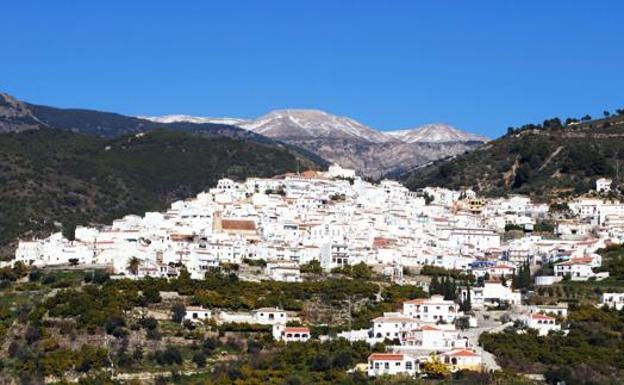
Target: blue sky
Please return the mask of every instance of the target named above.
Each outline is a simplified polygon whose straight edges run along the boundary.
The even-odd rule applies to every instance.
[[[507,127],[554,117],[581,116],[624,107],[624,53],[622,49],[624,2],[618,1],[318,1],[52,1],[23,1],[4,2],[0,27],[0,89],[29,102],[64,107],[80,107],[114,111],[130,115],[180,113],[210,116],[256,117],[275,108],[317,108],[352,117],[378,129],[401,129],[431,122],[444,122],[492,137],[502,134]]]

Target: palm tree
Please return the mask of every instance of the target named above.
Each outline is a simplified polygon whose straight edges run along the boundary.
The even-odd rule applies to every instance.
[[[127,270],[136,276],[138,274],[138,270],[141,264],[141,261],[136,257],[132,257],[129,261],[127,266]]]

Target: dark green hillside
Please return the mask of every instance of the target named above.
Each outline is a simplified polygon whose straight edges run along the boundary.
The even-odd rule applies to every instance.
[[[624,160],[624,116],[616,116],[608,119],[580,122],[568,121],[569,125],[564,125],[557,119],[548,120],[541,125],[529,125],[516,129],[510,128],[508,134],[483,146],[476,150],[456,157],[438,161],[430,165],[413,170],[400,177],[412,190],[426,186],[442,186],[452,188],[471,188],[490,196],[512,193],[525,193],[544,199],[583,193],[594,187],[595,179],[605,176],[615,178]]]
[[[84,109],[65,109],[24,103],[30,112],[46,127],[73,131],[110,138],[122,135],[160,129],[176,130],[245,139],[262,143],[276,143],[273,140],[246,130],[230,125],[206,123],[201,124],[184,122],[164,123],[159,123],[115,113]]]
[[[248,176],[268,176],[296,170],[298,162],[301,169],[316,168],[317,164],[280,147],[255,143],[224,137],[209,137],[176,131],[151,131],[139,137],[133,135],[110,139],[106,139],[58,130],[42,129],[0,135],[0,245],[4,245],[31,230],[35,232],[47,231],[55,228],[55,222],[61,222],[67,228],[73,224],[104,223],[129,213],[141,214],[150,210],[162,210],[173,200],[191,196],[213,185],[222,177],[242,179]]]

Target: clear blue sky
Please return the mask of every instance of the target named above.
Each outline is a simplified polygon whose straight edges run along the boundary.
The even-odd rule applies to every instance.
[[[539,121],[554,116],[600,115],[604,109],[624,108],[623,1],[335,1],[70,1],[33,1],[21,0],[2,3],[0,30],[0,89],[29,102],[64,107],[80,107],[114,111],[130,115],[180,113],[210,116],[254,117],[276,108],[317,108],[352,117],[379,129],[400,129],[440,121],[493,137],[505,132],[507,126]]]

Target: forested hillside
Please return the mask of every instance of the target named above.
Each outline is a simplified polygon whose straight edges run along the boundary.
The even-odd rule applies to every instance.
[[[56,229],[71,229],[75,224],[104,223],[129,213],[140,214],[150,210],[162,210],[173,200],[189,197],[215,184],[218,179],[224,177],[243,179],[248,176],[270,176],[298,169],[317,168],[318,164],[285,148],[219,136],[206,136],[176,131],[160,130],[110,139],[51,129],[41,129],[0,135],[0,245],[5,245],[20,236]]]
[[[427,166],[415,169],[401,176],[402,180],[412,189],[428,186],[440,186],[452,188],[472,188],[487,196],[493,196],[511,193],[525,193],[544,199],[583,193],[594,187],[595,180],[600,177],[611,177],[617,179],[624,156],[624,114],[620,114],[604,119],[579,121],[570,119],[564,124],[558,119],[550,119],[539,125],[527,125],[516,129],[511,127],[506,135],[485,145],[474,151],[435,162]]]

